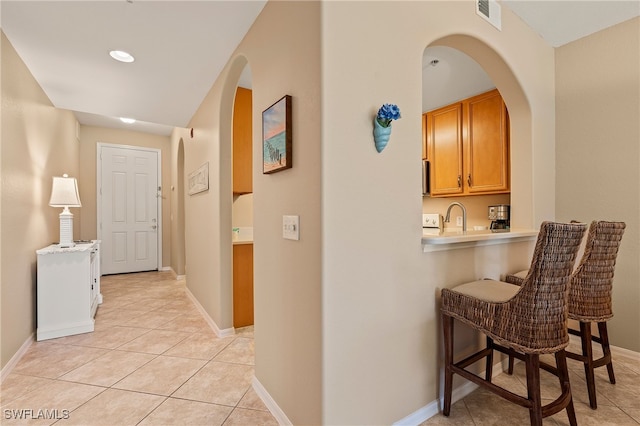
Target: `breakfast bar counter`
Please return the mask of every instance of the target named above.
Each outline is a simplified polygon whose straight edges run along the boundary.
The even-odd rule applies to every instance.
[[[493,230],[446,231],[444,232],[437,229],[423,229],[422,244],[423,248],[423,252],[428,252],[449,250],[472,247],[527,241],[533,241],[537,238],[538,231],[529,229]]]

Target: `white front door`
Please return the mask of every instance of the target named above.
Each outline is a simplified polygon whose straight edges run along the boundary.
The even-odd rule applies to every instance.
[[[158,270],[159,210],[159,197],[160,192],[158,171],[159,151],[132,147],[123,147],[99,145],[100,176],[98,182],[98,207],[99,211],[98,236],[101,241],[102,274],[111,274],[154,270]]]

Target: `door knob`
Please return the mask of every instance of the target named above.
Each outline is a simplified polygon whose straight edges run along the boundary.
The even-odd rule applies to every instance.
[[[153,230],[154,228],[154,231],[157,227],[157,225],[152,225],[153,226],[151,226]]]

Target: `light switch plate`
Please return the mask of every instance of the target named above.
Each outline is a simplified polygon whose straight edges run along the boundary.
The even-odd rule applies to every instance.
[[[295,215],[284,215],[282,223],[283,223],[283,239],[298,240],[300,239],[299,235],[299,216]]]

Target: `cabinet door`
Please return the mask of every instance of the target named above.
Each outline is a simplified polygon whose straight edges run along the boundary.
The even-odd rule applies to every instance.
[[[427,113],[427,133],[428,155],[430,162],[430,183],[432,196],[461,194],[463,190],[462,182],[463,166],[462,147],[462,103],[456,103]]]
[[[253,286],[253,244],[238,244],[233,246],[233,325],[237,328],[252,325],[254,324],[254,309]]]
[[[509,184],[508,121],[506,107],[500,94],[496,89],[484,94],[476,96],[464,102],[464,110],[466,134],[466,143],[465,147],[466,157],[465,171],[466,169],[465,183],[468,193],[490,193],[505,192],[509,190]]]
[[[234,103],[233,126],[233,193],[243,194],[252,192],[252,91],[238,86]]]
[[[428,114],[424,113],[422,117],[422,142],[423,140],[422,147],[422,159],[425,160],[429,160],[428,147],[427,139],[428,141],[427,130],[427,118]]]

